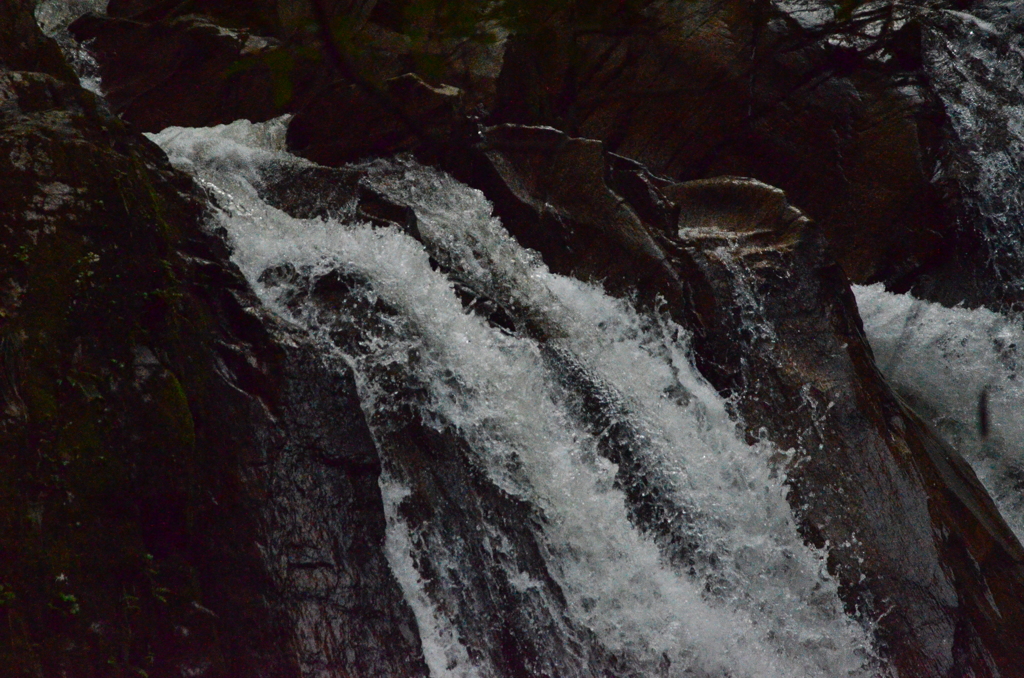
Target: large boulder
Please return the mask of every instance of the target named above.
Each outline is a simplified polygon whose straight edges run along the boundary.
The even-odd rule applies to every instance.
[[[552,128],[507,126],[484,129],[477,150],[448,156],[448,166],[458,178],[484,191],[509,230],[523,246],[541,252],[552,271],[603,284],[612,292],[624,295],[636,290],[651,305],[659,294],[683,314],[688,326],[701,321],[691,312],[694,298],[702,302],[701,292],[693,287],[689,256],[682,252],[675,262],[659,243],[665,232],[652,229],[606,182],[606,174],[613,172],[614,164],[606,163],[603,145],[596,140],[572,138]],[[700,306],[710,313],[710,306]]]
[[[706,375],[721,391],[732,394],[736,409],[751,436],[766,435],[781,448],[794,450],[789,466],[790,500],[811,543],[829,547],[830,567],[842,581],[850,610],[878,618],[877,638],[901,676],[1005,675],[1024,660],[1016,619],[1024,620],[1019,591],[1024,584],[1024,551],[969,466],[891,391],[875,367],[845,275],[827,253],[821,236],[805,217],[788,205],[783,192],[750,180],[721,179],[667,186],[663,192],[680,207],[679,243],[696,258],[721,310],[707,332],[697,337],[694,349],[705,357]]]
[[[30,0],[12,0],[0,6],[0,68],[14,70],[37,71],[68,81],[74,81],[75,74],[65,61],[57,44],[54,40],[47,38],[39,31],[32,13],[34,3]]]
[[[230,122],[240,118],[262,121],[296,109],[310,93],[328,82],[328,75],[315,60],[272,37],[264,37],[245,28],[233,29],[224,27],[201,15],[186,15],[147,23],[90,14],[73,23],[70,30],[79,41],[90,41],[90,49],[98,61],[105,97],[116,113],[142,131],[158,131],[169,126],[204,126]]]
[[[369,149],[381,154],[406,150],[408,138],[419,134],[419,126],[437,118],[440,129],[427,131],[444,138],[453,99],[461,99],[461,92],[448,87],[429,85],[415,76],[401,76],[427,61],[440,63],[442,79],[473,88],[475,103],[493,92],[500,62],[494,48],[471,41],[454,45],[439,39],[417,39],[367,18],[377,3],[347,1],[322,3],[323,15],[308,2],[252,3],[213,2],[209,3],[112,2],[106,16],[88,14],[74,22],[69,29],[97,61],[105,95],[116,113],[142,131],[157,131],[169,126],[206,126],[239,120],[262,121],[287,113],[300,113],[297,128],[305,126],[308,144],[364,153]],[[347,141],[356,149],[344,149]]]
[[[452,86],[433,87],[412,73],[388,79],[380,90],[340,81],[311,101],[296,114],[289,124],[287,139],[290,150],[319,164],[336,166],[369,158],[414,151],[429,155],[458,137],[466,126],[462,109],[462,91]]]

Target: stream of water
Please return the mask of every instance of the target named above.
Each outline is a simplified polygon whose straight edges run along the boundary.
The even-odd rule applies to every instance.
[[[383,454],[392,449],[393,423],[402,411],[461,441],[468,463],[503,492],[528,505],[538,520],[530,528],[541,547],[543,572],[555,581],[564,603],[545,591],[535,575],[511,568],[499,576],[514,589],[547,595],[537,609],[558,609],[576,628],[587,629],[620,665],[639,675],[772,676],[866,676],[872,668],[871,635],[845,616],[820,552],[804,545],[796,529],[781,480],[766,461],[772,450],[743,443],[719,396],[699,376],[690,362],[687,332],[663,318],[644,316],[595,287],[549,273],[533,253],[523,250],[506,232],[483,196],[440,172],[400,158],[361,166],[372,189],[416,210],[418,240],[400,227],[378,227],[355,219],[299,220],[274,209],[259,197],[259,187],[269,173],[304,163],[281,151],[282,120],[255,126],[244,121],[212,129],[168,129],[154,137],[178,166],[191,172],[220,199],[219,225],[226,229],[236,262],[269,308],[316,337],[325,356],[354,367],[364,407]],[[385,460],[381,487],[388,518],[388,558],[416,615],[427,659],[434,676],[500,676],[504,670],[479,649],[488,642],[474,634],[460,589],[470,578],[463,552],[452,540],[486,539],[488,549],[507,549],[500,524],[482,524],[480,533],[432,538],[430,520],[409,518],[404,506],[417,473],[396,454]],[[581,379],[600,386],[611,413],[607,426],[628,427],[631,450],[640,470],[676,516],[653,529],[639,530],[616,479],[618,466],[604,456],[606,432],[597,431],[573,384]],[[513,311],[517,327],[542,327],[543,339],[489,323],[464,305],[455,289],[458,284]],[[347,281],[345,301],[328,305],[315,301],[318,284],[339,277]],[[562,665],[559,675],[592,675],[596,667]],[[689,544],[683,560],[669,545]]]
[[[366,186],[415,212],[416,229],[368,224],[346,205],[334,219],[296,219],[271,206],[260,193],[276,173],[309,165],[283,151],[284,119],[256,125],[244,121],[209,129],[172,128],[152,137],[178,165],[207,188],[219,207],[213,228],[223,228],[237,264],[268,309],[314,338],[326,363],[354,369],[367,420],[384,459],[380,487],[386,513],[388,562],[415,615],[425,657],[433,678],[509,675],[493,635],[476,623],[497,589],[518,608],[542,651],[524,671],[541,676],[639,675],[648,676],[868,676],[883,671],[874,657],[871,633],[846,616],[822,553],[802,544],[779,475],[768,460],[781,452],[742,440],[722,401],[691,365],[687,332],[663,317],[645,314],[589,285],[553,274],[509,236],[482,195],[436,170],[399,157],[359,166]],[[874,286],[854,288],[878,366],[896,390],[970,462],[1019,538],[1024,538],[1024,328],[1019,317],[986,309],[946,308]],[[928,15],[926,70],[948,113],[965,217],[986,243],[987,271],[1006,291],[1020,292],[1024,278],[1024,167],[1024,13],[1017,2],[981,2],[972,14],[936,9]],[[524,507],[515,527],[483,510],[481,522],[456,533],[445,516],[472,515],[477,499],[467,492],[446,494],[453,506],[415,510],[433,496],[422,488],[426,476],[443,485],[445,468],[462,468],[507,504]],[[36,12],[40,23],[68,52],[90,90],[101,91],[94,63],[65,33],[71,18],[106,4],[97,0],[46,0]],[[402,452],[401,423],[411,421],[452,442],[435,470],[414,466]],[[828,19],[811,3],[792,2],[809,24]],[[510,322],[496,323],[479,310],[488,304],[505,310]],[[494,570],[478,577],[473,553],[486,552]],[[658,520],[642,520],[643,506],[657,505]],[[523,539],[537,546],[532,558],[524,557]],[[590,641],[600,652],[579,649]]]

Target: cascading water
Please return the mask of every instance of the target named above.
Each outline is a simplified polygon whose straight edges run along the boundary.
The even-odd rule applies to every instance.
[[[862,318],[879,367],[888,380],[971,464],[1017,535],[1024,539],[1024,433],[1019,414],[1024,408],[1022,345],[1024,330],[1017,307],[1024,289],[1024,91],[1024,10],[1019,3],[996,0],[974,4],[970,13],[937,8],[926,15],[926,66],[930,85],[941,98],[951,126],[950,159],[963,196],[963,227],[976,232],[988,261],[978,275],[991,278],[993,305],[1003,311],[944,307],[903,295],[888,294],[879,285],[855,289]]]
[[[1019,320],[985,309],[951,308],[884,291],[881,285],[854,288],[860,311],[878,366],[894,388],[969,461],[1018,538],[1024,539],[1024,423],[1019,415],[1024,409],[1024,331]]]
[[[358,167],[366,187],[415,212],[415,227],[372,226],[350,215],[328,220],[293,218],[265,203],[259,192],[276,171],[310,166],[280,150],[284,122],[201,129],[168,129],[154,137],[178,166],[191,172],[219,198],[217,225],[225,229],[237,263],[269,309],[315,336],[326,360],[351,364],[359,383],[362,405],[381,452],[389,563],[415,613],[430,673],[439,676],[555,675],[852,676],[878,672],[868,633],[845,616],[821,554],[805,546],[796,530],[781,480],[766,460],[772,450],[742,442],[718,395],[697,375],[689,359],[686,331],[663,318],[644,316],[595,287],[549,273],[533,253],[524,250],[507,234],[480,193],[411,160],[383,160]],[[479,305],[498,305],[512,320],[498,324],[473,311]],[[409,452],[412,439],[432,440],[427,458]]]

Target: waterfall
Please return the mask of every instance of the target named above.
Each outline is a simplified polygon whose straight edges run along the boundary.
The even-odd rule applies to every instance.
[[[804,544],[787,499],[785,469],[793,452],[746,440],[725,402],[693,367],[689,332],[664,313],[610,297],[600,287],[551,273],[537,254],[518,246],[481,193],[407,157],[382,159],[329,171],[285,152],[286,117],[259,125],[243,121],[208,129],[171,128],[150,137],[207,192],[213,210],[208,227],[230,245],[233,259],[268,312],[310,340],[325,368],[355,378],[362,412],[380,459],[379,489],[387,540],[380,549],[417,625],[399,630],[410,643],[418,641],[432,677],[539,676],[862,676],[891,674],[874,649],[873,620],[848,616],[826,564],[829,551]],[[873,285],[853,288],[877,365],[896,392],[969,462],[1018,537],[1024,539],[1024,389],[1021,385],[1024,293],[1024,166],[1024,10],[1016,0],[987,0],[965,13],[926,3],[895,3],[894,29],[920,21],[924,37],[923,78],[947,114],[945,155],[933,178],[940,189],[956,184],[961,231],[949,239],[981,245],[975,272],[990,308],[945,307]],[[85,88],[101,95],[98,63],[67,33],[70,22],[87,11],[102,12],[107,0],[38,0],[35,15],[45,34],[58,41]],[[838,20],[850,4],[818,0],[771,0],[811,33]],[[758,292],[726,250],[715,254],[734,275],[742,325],[757,333]],[[326,215],[305,219],[280,203],[281,190]],[[360,205],[362,191],[402,218],[370,218]],[[335,469],[342,482],[364,471],[376,483],[376,469]],[[865,37],[832,37],[829,44],[859,47]],[[940,651],[955,659],[952,631]],[[321,640],[309,634],[297,655]],[[876,20],[864,29],[870,39],[882,25]],[[922,637],[928,637],[932,620],[921,618]],[[859,8],[882,8],[886,1],[870,0]]]
[[[296,219],[271,206],[261,195],[274,176],[312,166],[283,152],[284,119],[256,125],[244,121],[209,129],[172,128],[153,136],[178,167],[192,173],[220,205],[212,228],[223,229],[237,263],[268,309],[315,338],[326,364],[349,365],[356,373],[362,405],[382,456],[388,560],[415,614],[432,676],[510,676],[501,640],[482,620],[494,604],[518,646],[541,647],[514,675],[857,676],[879,671],[868,632],[846,616],[821,552],[803,545],[785,497],[784,476],[770,460],[786,453],[743,441],[722,400],[691,365],[688,331],[657,314],[641,314],[625,301],[609,298],[600,288],[550,273],[535,253],[522,249],[501,225],[482,194],[409,159],[380,160],[354,167],[365,186],[415,214],[413,226],[369,224],[357,216],[354,205],[343,205],[334,219]],[[409,431],[434,443],[428,458],[408,452]],[[481,309],[498,307],[508,318],[500,323]]]
[[[878,366],[894,388],[971,464],[1016,535],[1024,540],[1024,422],[1019,414],[1024,410],[1024,329],[1018,319],[985,309],[948,308],[905,295],[888,293],[879,285],[855,288],[859,308]]]

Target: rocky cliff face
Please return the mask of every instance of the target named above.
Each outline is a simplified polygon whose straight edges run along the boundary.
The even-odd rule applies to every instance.
[[[798,28],[760,3],[652,4],[621,32],[583,31],[556,10],[543,27],[509,39],[501,69],[477,63],[464,91],[403,73],[412,58],[396,38],[393,3],[336,3],[328,13],[353,18],[385,58],[369,70],[341,61],[325,36],[300,30],[319,15],[304,3],[209,3],[191,15],[174,2],[111,2],[110,18],[88,17],[75,24],[75,35],[94,40],[108,101],[82,90],[54,43],[39,34],[24,1],[0,9],[0,369],[0,615],[0,656],[17,676],[425,676],[440,665],[423,651],[424,616],[384,542],[400,519],[420,553],[444,553],[443,562],[414,562],[425,591],[459,630],[465,656],[501,676],[628,675],[672,670],[668,652],[656,667],[608,645],[575,617],[571,594],[545,558],[544,526],[555,521],[477,467],[471,441],[458,426],[430,421],[412,406],[425,388],[385,361],[356,377],[349,362],[325,354],[307,331],[268,312],[236,267],[209,214],[219,199],[170,166],[161,149],[134,131],[296,113],[287,136],[292,150],[320,163],[261,169],[260,198],[293,216],[357,218],[419,238],[417,202],[375,187],[361,158],[410,151],[481,191],[516,241],[536,251],[551,271],[595,284],[691,331],[693,360],[753,439],[773,442],[802,537],[823,549],[849,613],[875,625],[879,653],[899,676],[1011,676],[1024,662],[1024,551],[967,465],[891,391],[875,369],[847,279],[910,282],[949,242],[946,208],[927,174],[935,123],[871,69],[835,62],[835,54],[795,43]],[[614,471],[630,519],[680,571],[708,566],[686,525],[694,513],[667,492],[664,471],[643,461],[644,431],[623,414],[621,398],[560,347],[561,329],[521,301],[462,281],[455,286],[469,312],[535,345]],[[366,279],[279,267],[263,272],[260,286],[303,289],[285,305],[309,315],[349,361],[369,360],[380,341],[396,341],[397,311],[364,295]],[[366,411],[368,378],[386,386],[395,408]],[[738,178],[701,179],[718,174],[752,175],[785,188]],[[406,491],[396,499],[386,489],[397,477]],[[460,278],[434,251],[432,265]],[[462,538],[485,530],[491,541]]]
[[[652,171],[681,181],[726,175],[753,176],[784,189],[823,228],[837,260],[856,283],[883,280],[905,288],[961,245],[945,193],[953,184],[933,185],[933,170],[942,158],[943,108],[936,96],[913,84],[921,61],[920,26],[911,23],[893,41],[892,60],[870,60],[806,31],[769,2],[720,3],[641,2],[577,9],[569,2],[539,11],[527,30],[508,39],[502,51],[482,52],[473,63],[474,77],[454,57],[432,75],[444,82],[468,87],[467,96],[491,122],[554,126],[575,136],[603,140],[610,150],[644,163]],[[259,121],[285,111],[305,111],[310,122],[323,127],[342,117],[375,125],[395,111],[371,114],[382,102],[365,92],[415,65],[408,39],[393,31],[393,17],[416,11],[397,1],[349,8],[327,4],[327,12],[349,13],[354,49],[341,70],[336,59],[310,60],[325,44],[274,21],[260,20],[219,5],[205,9],[225,26],[250,26],[263,34],[216,32],[207,20],[155,3],[146,11],[116,7],[112,18],[83,20],[74,28],[78,38],[94,40],[114,108],[149,131],[173,124],[209,124],[241,117]],[[350,158],[387,153],[387,142],[341,125],[325,136],[363,141],[347,151]],[[324,67],[336,69],[338,94],[325,94]],[[317,3],[285,3],[311,15]],[[320,110],[347,108],[346,115],[324,118]],[[156,78],[168,84],[155,90],[148,85]]]

